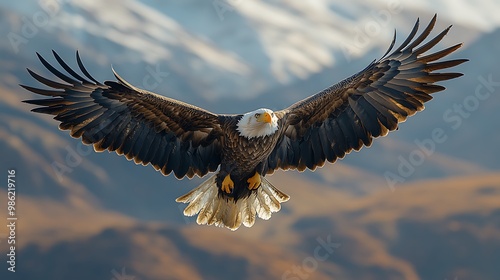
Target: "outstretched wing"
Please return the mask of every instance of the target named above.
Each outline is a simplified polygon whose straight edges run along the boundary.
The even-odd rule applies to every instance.
[[[414,40],[419,24],[418,20],[407,39],[395,50],[389,54],[394,46],[395,36],[389,49],[381,59],[372,63],[362,71],[319,93],[303,100],[282,111],[276,112],[281,118],[284,134],[264,165],[265,172],[270,173],[279,168],[304,170],[308,168],[313,170],[318,166],[324,165],[325,161],[333,162],[353,150],[359,151],[363,145],[370,146],[373,138],[386,135],[390,131],[397,129],[399,123],[404,121],[410,116],[424,109],[424,103],[432,98],[430,94],[446,89],[433,83],[458,77],[462,73],[435,73],[434,71],[458,65],[468,60],[462,59],[434,62],[458,49],[461,43],[434,53],[425,55],[424,53],[437,44],[447,33],[451,26],[426,43],[421,45],[433,29],[436,19],[435,15],[430,23],[421,34]]]
[[[21,85],[26,89],[49,98],[45,99],[27,100],[23,102],[41,106],[31,110],[34,112],[55,115],[54,119],[60,121],[59,129],[70,130],[71,136],[82,139],[84,144],[93,144],[95,150],[100,152],[105,150],[114,151],[130,160],[134,159],[135,163],[146,165],[150,162],[154,168],[167,175],[173,171],[177,178],[191,177],[195,174],[202,176],[211,171],[215,171],[220,163],[220,141],[221,129],[219,123],[219,116],[197,107],[169,98],[164,97],[132,86],[115,73],[116,81],[106,81],[103,85],[92,77],[84,67],[77,51],[77,63],[84,77],[73,70],[63,61],[57,53],[53,52],[57,61],[68,74],[65,74],[56,69],[37,53],[42,64],[51,72],[66,83],[61,83],[47,79],[28,69],[29,74],[35,79],[51,88],[47,90]]]

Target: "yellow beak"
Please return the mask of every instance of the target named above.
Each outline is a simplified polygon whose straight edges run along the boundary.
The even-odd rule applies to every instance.
[[[272,122],[272,118],[270,114],[266,112],[262,114],[257,118],[257,121],[261,122],[270,123]]]

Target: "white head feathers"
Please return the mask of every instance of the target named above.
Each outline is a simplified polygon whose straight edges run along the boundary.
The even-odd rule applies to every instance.
[[[251,112],[244,114],[237,124],[237,129],[240,135],[246,137],[250,139],[254,137],[261,137],[270,135],[274,133],[278,130],[278,119],[272,110],[262,108]]]

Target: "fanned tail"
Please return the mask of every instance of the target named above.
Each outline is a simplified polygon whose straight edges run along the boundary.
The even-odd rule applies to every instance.
[[[267,220],[270,218],[273,212],[278,212],[281,208],[281,203],[286,202],[290,197],[285,194],[272,185],[268,180],[261,176],[261,184],[259,188],[251,193],[248,197],[240,198],[235,202],[233,198],[225,196],[218,195],[218,188],[216,182],[216,175],[213,176],[188,193],[176,199],[177,202],[188,203],[184,211],[184,215],[191,216],[198,214],[197,223],[210,225],[223,226],[234,231],[240,227],[242,223],[247,227],[251,227],[255,222],[257,216],[262,219]]]

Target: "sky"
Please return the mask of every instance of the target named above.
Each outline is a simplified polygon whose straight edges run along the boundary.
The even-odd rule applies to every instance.
[[[497,147],[500,137],[497,121],[500,115],[498,50],[500,46],[500,1],[349,1],[328,0],[308,1],[251,1],[247,0],[173,1],[96,1],[47,0],[43,1],[3,1],[0,5],[0,96],[0,171],[16,170],[18,217],[16,256],[18,272],[7,272],[9,230],[0,230],[1,279],[381,279],[499,279],[500,273],[496,262],[500,257],[500,163]],[[433,96],[423,112],[418,113],[386,137],[375,140],[373,145],[313,172],[277,172],[268,179],[292,198],[269,221],[257,220],[252,228],[243,227],[234,232],[226,229],[197,225],[195,218],[182,216],[184,206],[175,202],[176,198],[200,184],[204,178],[178,180],[161,174],[150,167],[138,166],[113,153],[96,153],[57,128],[57,122],[50,117],[31,113],[29,105],[20,101],[35,98],[18,84],[39,86],[26,71],[27,67],[48,78],[55,78],[37,61],[36,51],[55,64],[51,51],[55,49],[70,66],[76,66],[75,51],[79,50],[82,60],[92,75],[100,81],[113,79],[111,66],[125,79],[136,86],[220,113],[242,113],[262,107],[278,110],[319,91],[362,69],[385,52],[396,29],[397,44],[402,42],[419,17],[423,27],[436,12],[439,18],[433,35],[453,24],[451,31],[432,52],[463,41],[464,46],[450,58],[469,58],[469,62],[456,68],[464,77],[441,83],[448,89]],[[3,184],[0,193],[0,221],[7,223],[8,185]],[[386,174],[398,175],[400,179],[393,185]]]

